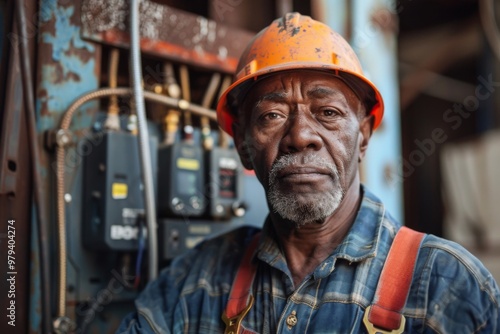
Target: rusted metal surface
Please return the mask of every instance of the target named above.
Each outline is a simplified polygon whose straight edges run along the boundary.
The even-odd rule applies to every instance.
[[[252,37],[253,33],[220,24],[212,20],[164,5],[145,0],[140,3],[140,24],[141,46],[142,52],[174,61],[232,74],[236,67],[238,59],[243,50]],[[120,47],[128,47],[130,39],[127,19],[129,10],[128,1],[122,0],[105,1],[101,0],[82,0],[82,36],[92,40]]]
[[[7,89],[5,106],[3,116],[0,143],[0,161],[2,170],[0,174],[0,195],[5,195],[16,192],[17,187],[17,166],[19,165],[18,156],[20,132],[22,108],[22,85],[18,78],[20,77],[19,60],[17,56],[10,59],[10,72],[7,76]]]
[[[15,310],[13,312],[15,318],[6,317],[11,311],[4,312],[3,321],[0,322],[0,333],[26,333],[28,326],[28,306],[30,277],[29,273],[30,249],[31,197],[30,159],[27,138],[26,120],[22,104],[23,98],[22,83],[20,79],[19,60],[15,50],[11,50],[5,97],[1,134],[0,147],[1,156],[0,161],[1,165],[0,172],[2,176],[2,191],[0,195],[0,253],[2,257],[2,273],[0,281],[0,308],[5,311],[14,303]],[[7,260],[9,244],[14,252],[11,256],[14,261],[13,266],[9,268]],[[14,320],[15,327],[11,326],[8,322]],[[13,271],[17,274],[7,274]],[[9,220],[13,221],[10,225]],[[10,283],[7,279],[11,279]]]
[[[33,269],[29,277],[32,277],[31,283],[40,282],[40,288],[38,291],[31,286],[30,300],[41,300],[42,328],[42,333],[47,334],[52,332],[50,311],[51,307],[50,298],[51,294],[50,263],[48,229],[49,222],[47,218],[45,200],[48,197],[42,192],[41,181],[42,177],[40,168],[36,162],[40,160],[40,151],[36,129],[35,107],[33,85],[33,74],[32,67],[34,56],[34,52],[30,50],[28,27],[29,21],[27,17],[25,6],[26,0],[16,1],[15,10],[15,18],[16,24],[19,34],[18,42],[13,45],[20,62],[23,102],[27,122],[28,144],[31,160],[30,169],[33,182],[33,196],[35,207],[35,218],[31,225],[33,232],[31,240],[38,240],[38,247],[34,246],[32,248],[33,252],[37,258],[32,260],[36,265],[38,259],[38,268],[29,266]],[[35,9],[32,5],[30,9]]]
[[[39,40],[38,49],[36,104],[38,117],[37,122],[38,131],[40,139],[45,131],[58,128],[63,114],[71,103],[79,96],[87,92],[98,88],[100,71],[100,47],[96,44],[83,41],[80,36],[81,23],[80,16],[81,3],[64,0],[57,1],[42,1],[38,16],[37,35]],[[52,152],[44,151],[38,162],[44,176],[42,184],[43,192],[50,200],[46,210],[50,210],[51,236],[55,236],[55,166]],[[88,132],[98,107],[98,103],[92,102],[82,107],[75,116],[72,128],[73,133],[78,134],[84,131]],[[68,162],[67,171],[69,181],[65,189],[70,189],[81,162],[80,160]],[[30,331],[38,334],[37,321],[38,313],[32,312],[30,322]],[[67,223],[68,230],[75,235],[75,240],[79,239],[80,231],[73,226],[74,220],[70,218]],[[56,257],[55,238],[51,243],[52,268],[57,268]],[[77,284],[73,281],[68,283],[68,293],[69,301],[74,301],[75,295],[73,287]],[[81,212],[71,211],[71,218],[78,216]],[[69,316],[74,317],[74,311]],[[57,273],[53,271],[55,279]]]

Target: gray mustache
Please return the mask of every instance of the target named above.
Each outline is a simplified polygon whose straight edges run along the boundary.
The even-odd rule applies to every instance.
[[[294,155],[290,154],[284,155],[275,160],[271,168],[269,176],[269,186],[273,185],[276,181],[277,175],[282,169],[290,167],[306,165],[312,165],[323,168],[328,169],[335,178],[338,178],[339,174],[336,166],[325,159],[321,157],[314,153],[310,153],[305,155]]]

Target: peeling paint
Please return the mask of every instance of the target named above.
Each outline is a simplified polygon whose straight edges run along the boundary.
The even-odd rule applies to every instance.
[[[72,19],[75,14],[75,6],[59,7],[56,0],[44,0],[41,18],[44,23],[53,22],[53,32],[48,24],[41,35],[41,41],[47,45],[46,49],[50,50],[49,60],[45,58],[40,67],[41,74],[40,93],[36,105],[39,116],[38,130],[56,128],[61,115],[74,100],[85,93],[97,88],[99,84],[95,71],[96,62],[93,56],[95,49],[94,45],[81,39],[80,34],[80,27],[72,24]],[[82,108],[95,108],[97,102],[93,102]],[[85,127],[90,122],[90,118],[87,124],[80,124]]]
[[[74,12],[74,7],[70,7],[66,8],[56,8],[55,15],[56,20],[55,25],[55,35],[53,36],[48,33],[42,33],[42,41],[48,44],[52,44],[53,51],[52,52],[52,57],[54,61],[60,61],[63,59],[62,55],[69,50],[72,45],[76,48],[81,49],[85,49],[92,53],[95,49],[93,45],[80,39],[80,27],[75,26],[70,24],[70,19]]]
[[[94,74],[95,61],[92,59],[86,63],[82,63],[77,57],[65,57],[62,59],[64,72],[79,73],[80,81],[70,80],[65,80],[60,83],[55,83],[60,81],[54,76],[55,70],[55,65],[43,65],[42,70],[42,76],[46,79],[43,86],[46,90],[46,96],[40,98],[39,103],[46,103],[48,110],[52,113],[60,113],[66,110],[73,101],[78,97],[94,89],[98,86],[98,81]],[[55,121],[53,117],[43,117],[40,121],[40,126],[44,129],[56,127]],[[95,108],[95,103],[89,103],[93,105],[92,108]],[[84,105],[82,109],[87,108]]]
[[[43,22],[48,22],[52,17],[53,12],[57,9],[57,0],[42,0],[40,4],[41,11],[40,12],[40,20]]]
[[[142,0],[139,7],[140,21],[141,51],[145,54],[206,68],[220,72],[231,73],[235,71],[237,62],[241,53],[254,34],[218,23],[212,20],[148,0]],[[128,15],[128,2],[121,0],[111,0],[106,2],[101,0],[83,0],[81,20],[82,24],[82,34],[84,38],[123,48],[128,48],[130,40],[126,22]]]
[[[294,36],[300,32],[300,27],[296,27],[292,30],[291,35],[292,36]]]

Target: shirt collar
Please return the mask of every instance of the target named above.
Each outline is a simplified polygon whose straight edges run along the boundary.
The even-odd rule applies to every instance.
[[[335,252],[338,258],[343,258],[351,262],[357,262],[370,257],[374,257],[376,253],[382,224],[385,214],[385,208],[382,202],[362,185],[362,199],[360,207],[355,220],[349,232],[342,242],[337,248]]]

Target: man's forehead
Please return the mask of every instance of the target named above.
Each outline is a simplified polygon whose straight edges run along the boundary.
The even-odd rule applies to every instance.
[[[309,86],[322,86],[343,87],[348,88],[343,79],[331,72],[312,70],[297,70],[295,71],[286,71],[280,72],[258,79],[252,86],[250,92],[256,89],[272,89],[277,90],[281,88],[284,89],[291,85],[299,83],[305,84]]]
[[[305,96],[312,99],[336,98],[346,100],[345,94],[338,89],[320,85],[316,85],[308,88],[304,92]],[[282,89],[269,92],[265,92],[261,94],[256,94],[256,104],[266,101],[279,102],[284,102],[292,97],[292,93],[290,90]]]
[[[350,100],[355,103],[359,101],[358,97],[344,81],[343,79],[332,74],[315,71],[295,71],[297,72],[280,73],[264,78],[254,83],[248,92],[246,102],[251,102],[252,104],[259,103],[263,101],[283,101],[291,97],[298,89],[304,95],[309,98],[319,99],[324,98],[340,98]]]

